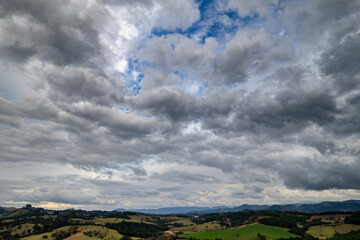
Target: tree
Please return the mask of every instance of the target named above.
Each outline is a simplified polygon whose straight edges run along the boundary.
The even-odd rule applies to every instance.
[[[266,240],[266,237],[265,236],[260,234],[259,232],[257,235],[257,240]]]
[[[125,235],[120,239],[123,240],[131,240],[131,237],[130,237],[126,235]]]

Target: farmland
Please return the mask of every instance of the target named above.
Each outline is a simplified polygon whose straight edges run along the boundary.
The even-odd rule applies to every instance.
[[[223,239],[227,240],[234,239],[243,239],[245,240],[256,239],[258,233],[265,236],[268,239],[288,238],[291,237],[299,237],[296,235],[288,232],[288,230],[283,228],[268,226],[261,224],[251,224],[253,225],[248,225],[240,228],[223,230],[207,231],[184,236],[185,238],[208,239]]]
[[[270,240],[279,239],[313,240],[318,239],[332,239],[336,240],[343,236],[347,239],[356,239],[360,236],[360,232],[353,232],[360,230],[359,219],[359,213],[343,213],[315,214],[298,212],[256,211],[246,211],[206,214],[197,216],[187,215],[159,215],[130,212],[104,211],[88,211],[71,209],[59,211],[49,210],[27,206],[19,209],[13,209],[0,214],[0,240],[41,240],[45,239],[52,240],[69,240],[92,239],[96,240],[103,239],[107,240],[132,239],[167,239],[171,240],[182,239],[228,239],[251,240],[266,239]]]
[[[307,233],[315,237],[320,239],[324,239],[329,238],[333,236],[337,233],[340,234],[344,234],[354,231],[360,230],[360,225],[346,224],[339,224],[341,225],[329,226],[325,225],[319,226],[314,226],[310,227]]]
[[[104,227],[92,225],[87,225],[85,226],[66,226],[47,233],[36,235],[25,238],[23,239],[30,240],[40,240],[47,239],[52,240],[56,239],[60,232],[61,233],[67,233],[72,231],[71,228],[75,229],[76,227],[76,233],[73,234],[66,238],[66,239],[70,240],[77,239],[81,237],[81,239],[95,239],[114,240],[121,239],[122,235],[117,232],[116,230],[104,228]],[[80,233],[82,234],[77,234]],[[69,237],[72,236],[74,237]]]

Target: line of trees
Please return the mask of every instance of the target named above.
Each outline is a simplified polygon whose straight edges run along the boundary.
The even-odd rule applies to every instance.
[[[360,225],[360,211],[358,212],[356,212],[351,215],[346,217],[345,219],[345,223],[349,224],[353,224]]]

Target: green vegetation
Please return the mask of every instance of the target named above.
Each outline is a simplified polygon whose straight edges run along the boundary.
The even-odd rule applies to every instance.
[[[276,227],[269,226],[261,224],[253,224],[249,225],[236,229],[231,229],[223,230],[209,231],[201,232],[190,235],[185,235],[184,238],[207,239],[225,239],[223,240],[232,239],[245,239],[243,240],[252,239],[256,239],[258,236],[258,234],[262,235],[270,239],[286,238],[293,237],[298,237],[297,235],[290,233],[287,229]]]
[[[339,234],[346,234],[352,231],[356,231],[360,230],[360,225],[348,224],[339,224],[341,225],[334,226],[335,232]]]
[[[334,236],[335,232],[334,228],[331,226],[313,226],[309,228],[309,229],[306,233],[318,238],[323,239]]]
[[[306,233],[311,235],[320,239],[324,239],[332,237],[337,234],[346,234],[352,231],[360,230],[360,226],[359,225],[347,224],[339,224],[341,225],[333,226],[328,226],[324,225],[320,226],[314,226],[310,227],[308,231]]]
[[[192,222],[188,223],[188,225],[181,227],[173,227],[169,229],[171,230],[184,232],[182,233],[186,234],[192,234],[198,232],[216,230],[220,230],[224,228],[216,221],[212,221],[214,222],[208,222],[200,224],[196,224]]]
[[[328,240],[360,240],[360,231],[353,231],[347,234],[341,235],[337,235],[333,237],[332,237]]]
[[[291,212],[257,211],[249,211],[207,214],[196,217],[181,215],[157,215],[128,212],[88,211],[71,209],[59,211],[34,208],[30,205],[19,209],[8,209],[0,214],[0,240],[57,240],[61,239],[72,240],[86,239],[101,240],[110,240],[147,238],[152,240],[161,239],[176,239],[175,235],[171,237],[163,235],[165,230],[176,231],[178,235],[186,239],[222,239],[267,240],[274,239],[305,240],[331,239],[336,240],[358,239],[359,232],[350,232],[360,230],[360,225],[355,225],[358,221],[360,212],[356,212],[352,214],[335,212],[314,215],[309,213]]]
[[[292,219],[287,218],[283,217],[268,217],[270,218],[265,218],[259,219],[259,222],[266,225],[275,226],[286,228],[296,228],[297,226],[296,222]]]
[[[54,230],[54,231],[37,235],[33,235],[25,239],[28,240],[42,240],[46,239],[51,240],[55,240],[57,236],[72,236],[73,234],[80,233],[85,233],[83,234],[85,235],[76,237],[77,236],[71,237],[71,240],[82,239],[91,239],[95,240],[99,239],[110,240],[116,240],[120,239],[124,236],[120,234],[115,230],[106,228],[102,226],[87,225],[83,226],[67,226],[57,229]],[[43,237],[46,236],[45,238]]]
[[[193,223],[200,224],[208,222],[214,222],[214,221],[218,222],[221,226],[226,227],[233,227],[242,225],[246,223],[251,223],[255,221],[256,217],[262,214],[266,213],[262,211],[253,211],[249,212],[233,212],[229,213],[213,214],[209,214],[192,219]]]
[[[162,226],[151,224],[140,223],[134,222],[122,221],[124,222],[112,224],[106,224],[105,226],[108,228],[117,230],[120,234],[127,235],[144,238],[152,237],[156,237],[162,234],[162,232],[168,229],[166,226]]]
[[[124,220],[130,220],[132,214],[136,215],[136,213],[124,212],[93,211],[76,210],[72,209],[61,211],[50,211],[40,208],[34,208],[30,205],[0,214],[0,224],[7,231],[3,232],[0,232],[0,239],[8,239],[8,234],[16,238],[24,237],[34,235],[38,235],[44,233],[48,233],[65,226],[74,225],[91,225],[93,220],[98,217],[120,218]]]
[[[345,223],[349,224],[353,224],[360,225],[360,211],[358,212],[356,212],[351,215],[352,216],[347,216],[345,219]]]

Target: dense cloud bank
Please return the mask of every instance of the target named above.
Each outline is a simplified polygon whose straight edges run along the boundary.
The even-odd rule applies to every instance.
[[[154,0],[150,1],[72,0],[58,2],[43,0],[29,1],[0,1],[0,191],[0,205],[20,205],[27,202],[46,207],[82,207],[88,208],[145,207],[174,206],[207,205],[239,205],[243,203],[289,203],[301,201],[341,200],[360,197],[360,124],[360,2],[355,0],[279,1],[194,1],[190,0],[178,1]]]

